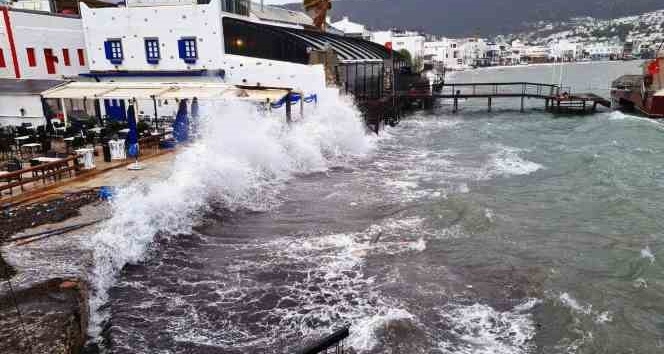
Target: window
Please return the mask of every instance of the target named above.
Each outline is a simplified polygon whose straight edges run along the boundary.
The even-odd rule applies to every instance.
[[[178,41],[179,53],[180,58],[184,60],[187,63],[195,63],[198,58],[197,51],[196,40],[195,36],[191,38],[183,38]]]
[[[37,65],[35,53],[35,49],[33,48],[26,48],[28,61],[28,65],[31,67],[36,67]]]
[[[70,66],[71,64],[69,54],[69,50],[63,47],[62,52],[64,64],[66,66]]]
[[[105,50],[106,58],[113,64],[121,64],[123,60],[123,55],[122,44],[121,40],[117,39],[110,39],[105,42]]]
[[[153,64],[158,64],[160,59],[160,55],[159,40],[154,38],[145,38],[145,45],[146,59],[148,63]]]
[[[268,26],[263,26],[229,17],[223,17],[223,30],[225,54],[229,54],[305,64],[309,63],[309,55],[306,48],[311,45],[295,36],[288,35],[276,28]]]
[[[81,66],[85,66],[85,56],[84,49],[77,49],[77,52],[79,64]]]
[[[4,56],[4,53],[1,47],[0,50],[0,68],[5,68],[6,66],[6,64]]]

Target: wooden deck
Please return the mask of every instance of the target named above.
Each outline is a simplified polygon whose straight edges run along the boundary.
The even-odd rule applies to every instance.
[[[520,111],[525,112],[525,99],[539,99],[544,101],[545,109],[553,113],[594,113],[599,105],[610,108],[611,102],[606,99],[591,93],[579,93],[571,94],[570,89],[551,84],[524,82],[503,82],[499,83],[447,83],[436,85],[437,90],[433,90],[429,87],[415,87],[408,91],[398,92],[399,99],[423,101],[423,106],[431,106],[430,101],[437,99],[453,99],[453,112],[457,112],[459,108],[459,100],[478,99],[487,99],[487,107],[490,112],[493,105],[493,99],[500,98],[515,98],[520,99]]]

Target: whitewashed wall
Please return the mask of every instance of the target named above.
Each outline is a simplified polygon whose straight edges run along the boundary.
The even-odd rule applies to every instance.
[[[131,71],[175,71],[209,69],[218,69],[223,55],[223,44],[221,33],[221,14],[220,3],[214,1],[206,5],[189,5],[118,8],[105,8],[91,9],[81,2],[81,12],[86,44],[90,58],[90,71],[98,71],[126,70]],[[178,42],[182,37],[193,37],[197,37],[198,60],[193,64],[186,63],[179,57]],[[104,46],[106,39],[122,39],[124,61],[119,65],[114,65],[106,57]],[[159,38],[161,59],[158,64],[148,64],[144,44],[144,38]]]
[[[240,17],[221,11],[220,1],[213,1],[209,4],[119,8],[90,9],[82,3],[81,10],[86,37],[86,44],[90,58],[90,70],[100,72],[120,70],[161,73],[160,77],[107,77],[102,80],[147,81],[145,80],[164,81],[172,71],[203,70],[215,71],[224,70],[225,74],[224,82],[242,85],[254,85],[288,87],[314,92],[325,86],[324,70],[322,65],[311,66],[286,62],[224,54],[222,19],[223,16]],[[179,56],[177,43],[180,38],[195,36],[198,41],[197,48],[199,58],[195,64],[187,64]],[[104,41],[116,38],[122,39],[124,61],[119,65],[112,64],[106,57]],[[158,64],[149,64],[145,57],[144,38],[156,38],[160,40],[161,58]],[[172,81],[192,80],[217,81],[222,79],[216,76],[202,77],[171,77]]]
[[[20,70],[21,79],[56,79],[64,77],[76,76],[82,72],[87,72],[87,58],[84,66],[80,66],[77,53],[77,49],[85,49],[85,45],[82,24],[79,18],[40,13],[15,11],[10,10],[9,13]],[[4,21],[0,20],[0,30],[2,38],[0,42],[0,49],[2,47],[7,68],[0,68],[0,78],[15,78],[14,70]],[[53,50],[53,55],[59,60],[55,65],[55,74],[47,74],[44,48],[49,48]],[[35,48],[36,66],[31,68],[28,64],[27,47]],[[62,49],[69,49],[70,66],[65,66]]]
[[[43,124],[45,120],[43,113],[41,101],[40,97],[37,95],[12,95],[0,94],[0,125],[6,126],[11,125],[18,125],[29,122],[35,125]],[[25,109],[25,115],[21,117],[20,110],[21,108]]]

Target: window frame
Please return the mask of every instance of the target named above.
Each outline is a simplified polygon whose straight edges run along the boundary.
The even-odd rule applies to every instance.
[[[62,54],[63,58],[64,66],[71,66],[71,63],[69,53],[69,49],[67,48],[62,48]]]
[[[78,61],[80,66],[85,66],[86,64],[85,57],[85,53],[84,49],[80,48],[78,48],[77,51]]]
[[[146,60],[149,64],[158,64],[161,58],[160,47],[160,43],[158,38],[152,37],[145,37],[144,40],[144,46],[145,50]]]
[[[198,59],[197,37],[182,37],[178,42],[179,52],[180,58],[186,63],[191,64],[195,63]]]
[[[121,39],[114,38],[110,38],[105,41],[105,45],[106,58],[113,64],[121,64],[124,59],[124,55],[122,43]]]
[[[29,67],[37,67],[36,52],[34,47],[27,47],[26,50],[26,52],[28,64]]]

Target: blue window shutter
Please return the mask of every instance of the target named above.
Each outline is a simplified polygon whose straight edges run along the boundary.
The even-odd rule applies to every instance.
[[[106,59],[110,60],[113,58],[112,55],[111,42],[109,41],[105,41],[104,44],[105,53]]]
[[[186,59],[186,55],[185,44],[186,40],[182,39],[181,38],[178,42],[179,57],[182,59]]]

